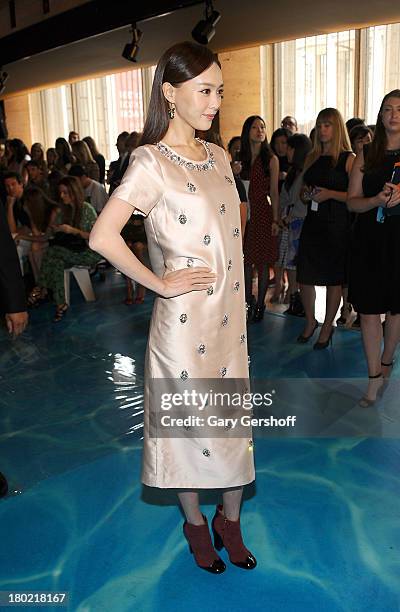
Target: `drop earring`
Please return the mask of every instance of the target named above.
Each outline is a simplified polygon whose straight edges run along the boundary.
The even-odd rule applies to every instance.
[[[171,120],[174,119],[175,115],[175,105],[172,103],[170,103],[168,111],[169,117]]]

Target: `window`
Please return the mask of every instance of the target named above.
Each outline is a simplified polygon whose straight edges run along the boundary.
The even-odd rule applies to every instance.
[[[43,143],[46,148],[54,147],[55,139],[60,136],[67,138],[69,131],[76,130],[82,138],[89,135],[93,137],[101,151],[108,160],[115,159],[118,155],[115,145],[117,135],[122,131],[141,131],[144,125],[146,109],[150,93],[150,84],[154,75],[154,67],[143,69],[137,69],[79,82],[45,90],[30,95],[31,121],[34,134],[33,140]]]

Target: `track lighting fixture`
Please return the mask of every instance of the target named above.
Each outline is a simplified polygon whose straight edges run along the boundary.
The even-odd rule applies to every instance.
[[[215,35],[215,27],[221,17],[220,13],[214,10],[212,3],[212,0],[206,0],[205,15],[205,19],[198,22],[198,23],[192,31],[192,36],[195,41],[201,44],[207,45]]]
[[[122,57],[131,62],[137,62],[136,57],[139,51],[139,43],[142,37],[142,33],[136,26],[136,24],[132,24],[132,30],[131,28],[132,36],[132,42],[126,44],[122,53]]]

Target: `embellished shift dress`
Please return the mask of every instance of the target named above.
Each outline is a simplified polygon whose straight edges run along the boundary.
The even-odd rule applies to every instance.
[[[155,274],[161,278],[166,272],[191,267],[208,267],[216,273],[218,279],[205,291],[195,291],[172,298],[157,297],[153,309],[146,356],[144,407],[144,437],[142,482],[149,486],[165,488],[225,488],[243,485],[254,480],[254,465],[251,429],[246,430],[246,437],[170,438],[149,436],[149,419],[158,379],[174,379],[188,382],[192,379],[248,379],[248,364],[239,201],[230,165],[225,151],[218,146],[201,141],[208,157],[202,162],[187,160],[162,143],[142,146],[135,150],[121,184],[112,195],[127,202],[146,215],[145,222],[150,260]]]

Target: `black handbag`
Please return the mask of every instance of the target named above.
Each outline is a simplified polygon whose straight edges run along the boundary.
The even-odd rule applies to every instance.
[[[73,234],[69,234],[62,232],[57,232],[54,237],[49,240],[49,246],[60,246],[70,250],[74,252],[82,252],[88,249],[88,245],[86,240],[80,236]]]

